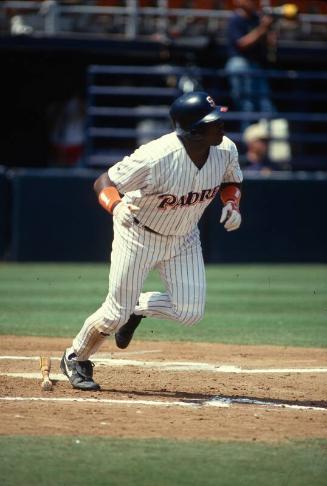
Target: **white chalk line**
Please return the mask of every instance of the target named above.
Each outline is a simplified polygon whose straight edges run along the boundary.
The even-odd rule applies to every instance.
[[[172,401],[163,401],[155,400],[157,401],[150,400],[118,399],[108,399],[86,398],[72,398],[30,397],[0,397],[0,400],[5,401],[34,401],[53,402],[72,403],[76,402],[89,403],[105,404],[120,405],[127,405],[148,406],[169,407],[173,406],[198,408],[200,404],[192,402]],[[229,408],[229,403],[222,403],[216,406],[223,408]]]
[[[229,407],[233,404],[247,404],[277,408],[285,408],[299,410],[314,410],[327,411],[327,408],[295,405],[262,401],[249,398],[215,397],[206,400],[200,399],[195,399],[190,402],[180,401],[174,402],[142,400],[119,400],[107,399],[85,398],[61,398],[39,397],[0,397],[0,400],[13,401],[45,401],[66,402],[68,403],[79,402],[137,405],[160,406],[166,407],[171,406],[194,407],[204,406],[217,407]],[[150,363],[152,368],[154,363],[159,367],[162,365],[172,366],[172,368],[165,367],[164,369],[173,369],[178,371],[184,370],[194,370],[194,365],[201,365],[196,370],[201,370],[210,371],[226,373],[277,372],[303,372],[303,369],[276,369],[254,370],[246,370],[233,366],[222,366],[210,365],[206,363],[182,362],[172,362],[166,363],[160,362],[148,362],[132,361],[132,366],[141,366]],[[40,379],[40,373],[32,372],[1,372],[0,376],[7,376],[17,378]],[[109,359],[97,358],[96,362],[109,366],[131,366],[130,360]],[[0,359],[8,359],[39,360],[39,357],[29,357],[11,356],[9,357],[0,357]],[[51,380],[65,381],[68,379],[62,374],[57,374],[51,373]],[[304,372],[312,372],[324,370],[324,368],[306,368]],[[56,357],[51,359],[59,360],[61,358]]]
[[[151,354],[162,353],[162,349],[156,349],[152,350],[145,350],[117,352],[117,351],[110,353],[98,353],[98,357],[101,359],[102,358],[111,358],[114,356],[123,356],[138,355]]]
[[[41,372],[38,373],[34,372],[0,372],[0,376],[4,376],[16,378],[35,379],[41,379]],[[62,374],[57,374],[51,373],[51,380],[61,381],[65,381],[68,379]]]
[[[257,368],[249,369],[236,366],[196,362],[179,361],[149,361],[112,358],[93,358],[93,362],[103,366],[117,367],[130,366],[145,368],[157,369],[169,371],[201,371],[217,373],[259,374],[274,373],[327,373],[327,368],[323,367],[311,368]],[[39,360],[39,357],[31,356],[0,356],[0,360]],[[51,360],[57,361],[61,360],[61,357],[51,357]]]
[[[200,399],[195,399],[189,402],[185,401],[173,401],[121,399],[74,398],[54,397],[0,397],[0,401],[13,402],[31,402],[31,401],[68,403],[85,403],[118,405],[164,407],[184,407],[193,408],[206,407],[229,408],[234,404],[243,404],[256,405],[261,407],[290,409],[297,410],[301,410],[320,411],[327,412],[327,408],[312,406],[293,405],[285,403],[277,403],[266,401],[261,401],[248,398],[244,399],[240,398],[227,398],[215,397],[206,400]]]

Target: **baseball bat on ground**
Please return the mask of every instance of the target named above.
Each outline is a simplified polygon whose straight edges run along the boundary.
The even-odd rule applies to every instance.
[[[45,391],[49,391],[52,390],[52,383],[49,377],[50,372],[51,368],[51,358],[49,357],[40,357],[40,368],[42,375],[43,380],[41,384],[41,389]]]

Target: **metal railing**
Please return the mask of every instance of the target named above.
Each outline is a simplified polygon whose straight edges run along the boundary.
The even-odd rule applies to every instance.
[[[202,86],[220,103],[232,102],[228,87],[226,70],[222,69],[206,69],[195,67],[190,69],[180,66],[161,65],[157,66],[110,66],[92,65],[88,70],[87,144],[86,165],[96,166],[107,165],[118,160],[120,156],[126,155],[139,145],[142,138],[150,139],[161,136],[171,130],[168,113],[170,104],[175,98],[183,93],[178,81],[186,74],[201,78]],[[302,160],[312,166],[318,160],[327,170],[327,161],[325,155],[327,140],[326,132],[327,112],[327,99],[324,86],[327,80],[327,72],[307,72],[268,70],[263,73],[273,81],[288,81],[277,90],[273,90],[273,98],[281,100],[281,106],[285,108],[277,113],[257,112],[246,113],[232,110],[224,114],[227,133],[235,142],[243,144],[242,122],[255,123],[263,119],[269,121],[277,118],[285,120],[289,125],[287,140],[292,149],[293,162]],[[277,142],[286,139],[270,134],[270,141]],[[163,80],[170,81],[175,75],[175,84],[167,86]],[[262,75],[262,71],[258,71],[253,75]]]
[[[217,31],[217,25],[224,26],[232,11],[225,10],[185,9],[168,8],[168,0],[157,0],[156,7],[143,7],[139,6],[138,0],[126,0],[125,6],[117,7],[113,6],[79,5],[65,5],[53,0],[46,0],[42,2],[30,1],[17,1],[11,0],[2,2],[0,8],[11,23],[10,32],[15,35],[22,34],[28,34],[41,31],[50,36],[68,32],[72,33],[76,32],[91,35],[103,34],[108,35],[117,33],[129,39],[134,39],[141,35],[154,35],[164,37],[171,36],[175,28],[180,29],[179,35],[193,36],[195,32],[183,32],[183,28],[191,21],[195,21],[201,19],[207,21],[197,33],[204,36]],[[318,25],[322,27],[317,33],[326,38],[327,15],[315,14],[299,14],[298,19],[298,26],[304,37],[308,39]],[[285,30],[285,41],[290,30],[287,24],[283,30],[283,26],[279,26],[280,39],[283,43],[283,34]],[[37,18],[36,27],[30,26],[31,15]],[[104,17],[111,20],[116,19],[112,24],[108,25],[100,19]],[[94,22],[90,21],[80,21],[80,18],[93,18]],[[151,24],[149,32],[145,26],[146,21]],[[71,19],[73,22],[67,24],[66,19]],[[16,28],[12,18],[16,17]],[[18,17],[22,17],[19,22]]]

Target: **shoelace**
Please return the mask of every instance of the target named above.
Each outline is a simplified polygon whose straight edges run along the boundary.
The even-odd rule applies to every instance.
[[[80,375],[87,379],[92,379],[93,373],[93,369],[95,365],[94,363],[89,360],[85,361],[83,361],[77,362],[77,370]]]

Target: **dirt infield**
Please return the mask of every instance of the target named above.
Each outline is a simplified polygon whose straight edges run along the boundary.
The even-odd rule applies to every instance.
[[[93,435],[118,437],[239,440],[243,439],[272,441],[299,438],[327,438],[327,353],[325,349],[314,349],[262,346],[243,346],[197,343],[146,342],[136,341],[125,351],[118,351],[111,339],[96,357],[95,378],[101,385],[103,391],[90,393],[72,389],[69,383],[60,375],[59,360],[65,347],[70,343],[68,339],[2,336],[0,348],[1,417],[0,434],[65,435]],[[53,390],[49,392],[40,391],[41,382],[37,359],[40,355],[52,357]]]

